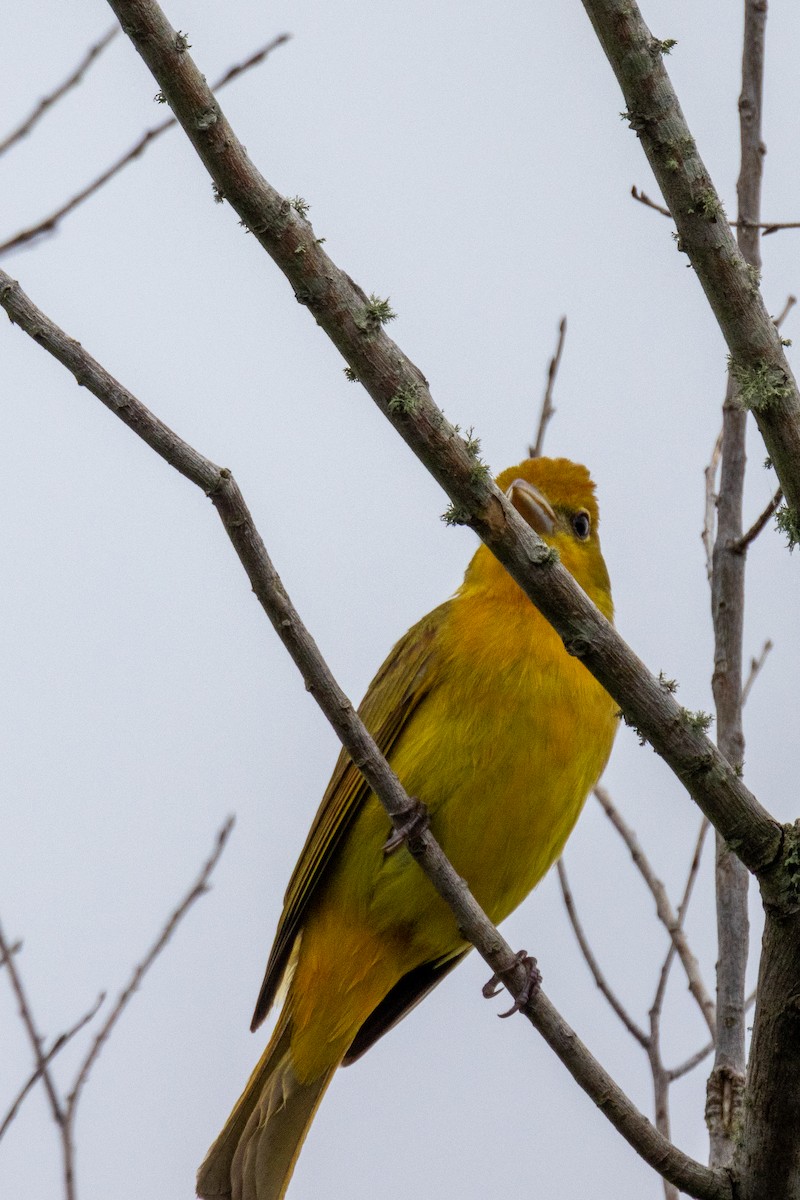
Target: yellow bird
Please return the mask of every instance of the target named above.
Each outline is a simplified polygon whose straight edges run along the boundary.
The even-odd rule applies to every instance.
[[[617,727],[615,703],[584,667],[564,650],[562,640],[483,544],[472,558],[458,593],[419,621],[396,645],[368,689],[359,713],[411,797],[420,797],[429,812],[431,831],[492,920],[499,923],[523,900],[559,856],[587,796],[605,766]],[[292,876],[252,1022],[253,1030],[263,1021],[280,991],[286,996],[274,1033],[236,1106],[198,1171],[198,1196],[239,1200],[282,1200],[301,1147],[335,1069],[356,1059],[424,997],[469,951],[452,914],[404,846],[389,854],[390,819],[347,756],[342,752]],[[535,458],[503,472],[497,481],[519,513],[558,552],[561,561],[608,619],[613,612],[609,580],[598,538],[598,509],[587,468],[563,459]]]

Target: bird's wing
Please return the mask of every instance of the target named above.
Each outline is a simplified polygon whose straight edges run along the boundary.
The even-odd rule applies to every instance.
[[[369,787],[345,751],[341,752],[286,892],[283,909],[251,1025],[254,1030],[266,1016],[278,992],[306,913],[353,821],[369,793]],[[452,602],[447,602],[435,609],[409,630],[391,652],[371,684],[359,709],[359,714],[383,754],[388,755],[412,714],[429,691],[436,674],[431,668],[435,656],[436,636]]]

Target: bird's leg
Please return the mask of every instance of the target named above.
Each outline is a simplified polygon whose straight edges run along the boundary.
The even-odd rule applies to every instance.
[[[410,844],[412,840],[419,837],[429,826],[429,815],[426,807],[417,797],[410,797],[410,805],[403,813],[383,847],[383,852],[385,856],[392,854],[405,844],[409,844],[409,849],[414,851]]]
[[[524,950],[520,950],[515,956],[514,963],[509,967],[494,974],[488,982],[482,987],[482,995],[488,999],[497,995],[503,987],[502,977],[511,973],[519,964],[525,968],[527,978],[521,992],[511,1008],[506,1012],[498,1014],[501,1018],[507,1018],[519,1011],[531,1000],[541,985],[542,977],[537,965],[537,961]]]

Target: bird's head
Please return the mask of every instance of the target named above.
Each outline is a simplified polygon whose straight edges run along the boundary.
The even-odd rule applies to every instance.
[[[594,484],[586,468],[569,460],[537,457],[503,471],[496,479],[497,486],[503,491],[519,514],[558,554],[562,563],[602,612],[611,620],[613,613],[609,579],[598,536],[599,515]],[[485,546],[481,546],[471,564],[465,581],[490,586],[502,579],[505,570]]]

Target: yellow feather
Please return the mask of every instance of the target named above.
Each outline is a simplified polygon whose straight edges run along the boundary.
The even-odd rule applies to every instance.
[[[411,629],[391,652],[361,705],[362,716],[406,788],[428,806],[433,834],[491,918],[498,923],[520,903],[559,855],[587,796],[606,764],[616,730],[615,703],[581,664],[567,654],[557,634],[483,545],[474,555],[458,593]],[[452,914],[404,848],[388,856],[382,850],[392,828],[385,812],[344,754],[339,761],[290,883],[253,1023],[263,1019],[283,979],[289,988],[276,1031],[244,1093],[198,1173],[198,1195],[239,1200],[279,1200],[285,1193],[302,1141],[334,1069],[358,1055],[426,994],[467,949]],[[534,459],[503,473],[497,480],[607,617],[613,616],[609,582],[597,535],[598,511],[587,469],[562,459]]]

